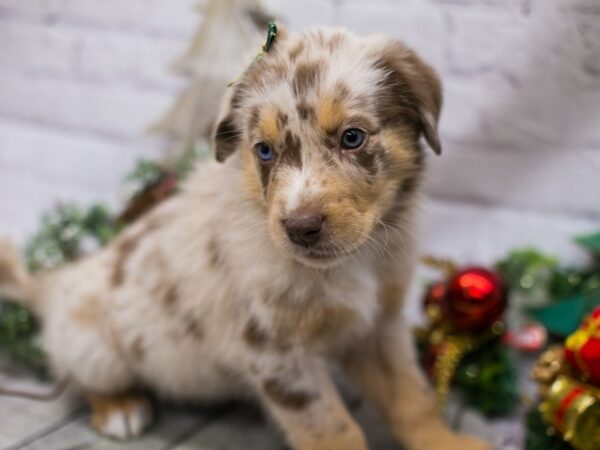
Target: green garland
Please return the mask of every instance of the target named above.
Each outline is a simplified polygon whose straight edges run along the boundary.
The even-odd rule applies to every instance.
[[[561,340],[575,331],[585,316],[600,304],[600,237],[600,233],[577,237],[575,241],[589,251],[596,258],[590,266],[582,268],[563,267],[558,264],[558,260],[533,249],[518,250],[510,253],[507,258],[497,264],[497,268],[509,286],[511,294],[511,301],[524,311],[526,315],[544,325],[550,334]]]
[[[9,358],[13,362],[28,368],[38,377],[44,379],[48,378],[46,359],[42,349],[38,323],[31,313],[25,308],[20,305],[6,301],[0,301],[0,347]]]
[[[104,205],[96,204],[85,210],[71,204],[59,206],[43,215],[40,230],[32,236],[25,248],[27,266],[31,272],[53,270],[95,249],[105,245],[118,234],[126,224],[111,214]],[[46,359],[42,349],[39,324],[31,312],[24,307],[7,299],[0,299],[0,348],[14,363],[24,366],[43,379],[48,376]],[[192,149],[184,152],[177,158],[165,164],[142,160],[126,178],[130,191],[129,205],[134,202],[144,193],[154,188],[169,176],[180,182],[190,171],[197,158],[197,152]]]
[[[600,305],[600,268],[597,263],[583,268],[561,267],[556,259],[532,249],[515,250],[496,265],[496,269],[505,281],[508,289],[510,308],[521,312],[544,325],[553,338],[561,340],[577,329],[582,320],[595,306]],[[462,396],[466,404],[490,418],[510,415],[520,403],[516,366],[510,352],[501,339],[496,339],[466,354],[461,360],[453,376],[452,384]],[[417,335],[422,365],[430,371],[432,364],[427,332],[420,330]],[[600,233],[577,238],[576,242],[588,249],[597,257],[596,261],[600,263]],[[505,318],[511,326],[511,316],[507,313]]]
[[[452,384],[466,405],[477,410],[488,418],[506,417],[515,411],[521,399],[518,389],[517,370],[508,350],[499,338],[495,338],[475,350],[469,352],[461,360],[453,376]],[[427,372],[431,367],[429,348],[429,343],[424,333],[417,333],[417,346],[421,364]]]
[[[117,233],[119,228],[111,218],[106,208],[101,205],[95,205],[85,212],[72,205],[61,205],[54,210],[43,215],[41,229],[32,238],[26,247],[26,260],[29,271],[52,270],[81,256],[85,238],[90,238],[96,246],[104,245]],[[26,366],[41,378],[47,378],[46,362],[42,348],[38,322],[29,310],[19,304],[0,300],[0,346],[13,362]]]
[[[573,450],[573,448],[559,436],[554,428],[548,426],[541,415],[537,408],[533,408],[526,414],[526,427],[525,450]]]
[[[466,355],[461,362],[455,374],[454,383],[459,389],[467,405],[478,410],[488,418],[503,417],[512,414],[521,401],[518,387],[517,372],[513,361],[510,357],[508,350],[502,343],[500,339],[495,340],[477,350]]]

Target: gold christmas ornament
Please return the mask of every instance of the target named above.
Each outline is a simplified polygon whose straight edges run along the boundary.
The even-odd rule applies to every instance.
[[[581,383],[563,375],[559,375],[549,388],[545,399],[540,406],[540,410],[546,422],[552,425],[562,436],[568,442],[577,450],[600,450],[600,391],[587,384]]]
[[[558,376],[566,373],[565,367],[564,350],[563,346],[559,344],[550,347],[545,351],[541,355],[536,362],[531,372],[531,378],[538,382],[539,386],[539,396],[544,397]]]

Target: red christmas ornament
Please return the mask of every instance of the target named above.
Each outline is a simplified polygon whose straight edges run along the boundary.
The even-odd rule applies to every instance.
[[[457,329],[465,331],[477,331],[489,327],[501,317],[507,302],[506,290],[503,282],[497,274],[486,269],[478,267],[473,267],[459,271],[451,277],[448,286],[447,305],[446,305],[448,317]]]
[[[597,307],[577,331],[568,337],[565,343],[565,357],[567,361],[583,375],[584,381],[600,386],[600,307]]]

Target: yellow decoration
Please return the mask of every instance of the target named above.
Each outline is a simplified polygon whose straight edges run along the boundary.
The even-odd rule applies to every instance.
[[[545,399],[540,406],[540,411],[547,422],[551,424],[560,432],[564,439],[568,442],[577,450],[600,450],[600,390],[574,380],[561,374],[551,386]]]

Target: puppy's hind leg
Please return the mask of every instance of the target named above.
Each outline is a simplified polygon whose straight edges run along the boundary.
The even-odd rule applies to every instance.
[[[96,349],[96,360],[98,364],[94,375],[94,365],[88,365],[85,371],[76,369],[71,372],[85,394],[91,409],[91,425],[100,433],[115,439],[127,439],[139,436],[153,422],[153,412],[151,403],[148,398],[141,394],[132,394],[132,389],[135,385],[135,379],[127,369],[126,365],[115,353],[113,358],[99,357],[99,353],[103,353]]]
[[[88,360],[82,359],[82,364],[76,367],[72,366],[71,373],[83,390],[91,408],[91,424],[100,433],[116,439],[127,439],[139,436],[151,423],[153,419],[153,413],[150,401],[144,395],[131,393],[137,382],[124,358],[123,354],[108,346],[98,347],[88,353],[94,355]]]
[[[134,394],[107,395],[99,394],[88,394],[87,398],[92,410],[91,421],[92,426],[100,433],[116,439],[127,439],[139,436],[152,423],[153,417],[153,413],[151,404],[148,398],[142,395]]]
[[[54,320],[49,321],[45,338],[46,348],[57,376],[71,381],[77,389],[86,395],[92,410],[91,423],[98,432],[117,439],[126,439],[140,435],[152,420],[152,409],[149,401],[142,396],[128,394],[136,385],[134,346],[128,345],[124,336],[117,335],[108,320],[104,303],[92,297],[81,298],[80,305]]]

